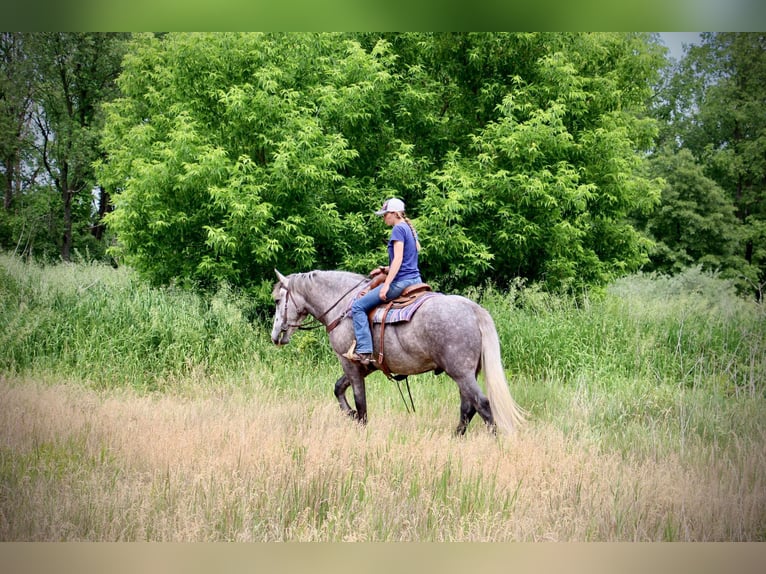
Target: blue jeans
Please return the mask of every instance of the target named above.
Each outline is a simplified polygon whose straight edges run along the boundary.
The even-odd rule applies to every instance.
[[[354,301],[351,308],[356,341],[356,353],[373,353],[373,347],[372,339],[368,317],[368,312],[374,308],[399,296],[406,287],[422,282],[420,278],[392,282],[389,288],[386,301],[381,300],[379,294],[383,285],[380,285],[361,297]]]

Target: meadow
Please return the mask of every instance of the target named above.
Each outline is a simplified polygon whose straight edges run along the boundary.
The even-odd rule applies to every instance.
[[[258,312],[254,301],[225,287],[207,296],[173,288],[152,288],[128,270],[84,263],[41,267],[0,253],[0,541],[766,541],[766,314],[763,305],[738,297],[728,282],[694,269],[676,277],[634,275],[617,281],[604,290],[575,297],[553,295],[519,283],[504,293],[487,287],[466,294],[482,303],[495,318],[512,395],[529,413],[529,422],[512,437],[494,437],[476,419],[462,439],[452,435],[458,416],[458,390],[449,378],[428,374],[410,379],[416,412],[408,414],[395,386],[378,373],[368,379],[369,424],[363,427],[341,415],[331,391],[340,371],[322,330],[301,333],[284,349],[269,341],[270,317]]]

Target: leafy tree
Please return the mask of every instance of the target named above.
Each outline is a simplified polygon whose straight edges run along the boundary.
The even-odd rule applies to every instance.
[[[0,37],[0,164],[3,174],[3,206],[6,211],[10,211],[14,199],[29,182],[33,178],[24,176],[23,169],[25,160],[31,149],[32,141],[29,125],[33,107],[32,65],[25,49],[25,42],[29,42],[26,33],[1,32]]]
[[[690,48],[668,85],[663,110],[668,122],[664,140],[672,145],[690,150],[697,162],[704,167],[705,175],[717,183],[734,206],[739,240],[738,257],[729,260],[728,271],[739,275],[742,281],[760,293],[766,283],[766,248],[763,231],[766,221],[766,116],[763,112],[766,107],[766,33],[705,33],[701,45]]]
[[[95,185],[93,162],[99,152],[98,143],[101,128],[100,103],[115,95],[115,80],[119,72],[125,36],[120,34],[42,33],[3,33],[0,37],[0,162],[4,179],[4,210],[0,218],[0,246],[45,258],[68,260],[76,246],[99,251],[101,245],[91,237],[91,230],[98,237],[101,229],[94,225],[94,198],[100,203],[98,213],[105,212],[109,197],[102,193],[94,195]]]
[[[683,149],[677,151],[666,147],[662,152],[658,153],[651,163],[652,172],[666,182],[662,195],[661,204],[653,214],[645,220],[647,232],[658,241],[647,269],[678,273],[691,266],[700,265],[711,270],[730,269],[737,265],[738,226],[733,203],[713,180],[704,175],[703,167],[697,163],[689,150]]]
[[[107,219],[119,238],[118,255],[156,282],[179,280],[208,285],[222,280],[243,285],[272,283],[274,266],[287,271],[339,266],[364,271],[383,258],[385,230],[371,211],[388,195],[403,197],[423,239],[422,265],[427,278],[446,287],[461,287],[488,279],[502,284],[520,275],[556,286],[597,283],[636,268],[647,259],[648,243],[628,222],[629,213],[650,208],[660,195],[660,182],[643,176],[641,152],[649,148],[657,127],[643,112],[662,55],[647,35],[640,34],[174,34],[139,37],[128,52],[119,84],[124,96],[109,105],[98,181],[115,196],[115,210]]]
[[[26,50],[29,34],[3,31],[0,35],[0,169],[2,173],[3,191],[3,209],[0,213],[0,245],[15,248],[26,238],[23,248],[29,244],[29,233],[19,233],[27,220],[23,220],[18,216],[23,210],[21,203],[24,193],[33,186],[36,174],[30,158],[33,148],[33,135],[30,126],[33,109],[33,67]]]
[[[350,147],[346,132],[355,136],[358,146],[382,147],[387,137],[380,115],[382,95],[391,80],[385,48],[366,54],[357,43],[337,35],[193,34],[140,38],[126,59],[120,85],[125,96],[108,107],[108,122],[103,145],[110,159],[99,166],[100,182],[117,193],[109,222],[120,238],[120,255],[154,281],[186,280],[205,285],[224,280],[240,285],[272,279],[274,266],[289,270],[315,266],[336,266],[359,245],[371,246],[363,231],[367,218],[358,214],[371,205],[365,166],[350,166],[361,152]]]
[[[124,40],[121,35],[85,33],[42,33],[34,35],[32,51],[36,70],[35,98],[39,107],[36,122],[40,161],[61,198],[62,229],[59,243],[61,259],[70,260],[74,237],[89,232],[95,182],[93,163],[98,156],[98,142],[101,126],[99,107],[102,102],[114,96],[114,82],[119,72]]]
[[[438,260],[440,273],[476,278],[485,273],[500,283],[518,275],[546,282],[550,287],[603,283],[615,276],[636,269],[646,261],[648,243],[628,222],[629,212],[650,210],[659,197],[659,182],[642,176],[640,151],[649,149],[656,129],[653,122],[641,116],[650,81],[655,77],[661,54],[643,36],[611,34],[602,35],[568,34],[523,37],[522,42],[497,60],[517,63],[522,75],[510,75],[508,83],[496,85],[502,77],[490,78],[476,92],[502,95],[494,117],[471,135],[470,154],[453,155],[426,189],[424,227],[434,239],[428,262]],[[482,63],[489,58],[477,46],[470,54]],[[524,45],[542,40],[535,50]]]

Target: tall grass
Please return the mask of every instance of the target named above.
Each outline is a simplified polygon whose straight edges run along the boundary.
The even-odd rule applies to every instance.
[[[694,268],[676,277],[637,275],[618,280],[604,292],[577,298],[551,295],[536,288],[516,288],[505,294],[489,290],[480,297],[495,318],[503,346],[505,364],[515,382],[517,399],[543,417],[556,422],[560,428],[592,435],[599,446],[632,453],[638,450],[671,449],[694,440],[706,444],[726,443],[738,436],[756,435],[762,422],[766,389],[766,311],[762,305],[738,297],[732,284]],[[575,419],[565,413],[568,407],[580,415]]]
[[[0,368],[11,373],[56,372],[59,376],[84,380],[96,386],[126,385],[149,390],[155,389],[173,379],[197,373],[215,376],[240,374],[249,370],[252,358],[267,349],[263,331],[246,319],[248,301],[223,288],[209,298],[175,288],[152,288],[141,281],[127,268],[116,269],[98,264],[64,265],[41,267],[6,256],[0,256],[0,323],[3,327],[0,337]]]
[[[482,301],[495,318],[503,345],[506,366],[514,372],[536,377],[572,380],[584,373],[600,379],[604,385],[627,378],[644,378],[658,384],[682,385],[689,388],[712,385],[727,393],[763,396],[766,389],[766,314],[762,305],[739,298],[731,284],[694,269],[676,277],[648,276],[639,275],[618,280],[603,293],[579,298],[549,295],[536,288],[515,289],[508,293],[497,293],[491,290],[482,295]]]
[[[341,416],[331,390],[340,371],[323,331],[301,333],[284,349],[270,344],[266,319],[252,319],[251,301],[224,288],[210,296],[146,286],[128,270],[90,265],[39,267],[0,254],[0,516],[0,540],[766,540],[766,324],[763,307],[737,297],[726,282],[694,270],[675,278],[633,276],[617,282],[604,292],[570,299],[519,286],[504,294],[491,290],[473,294],[494,316],[514,398],[532,414],[529,424],[511,440],[493,438],[476,421],[462,440],[450,435],[459,417],[456,386],[444,376],[423,375],[411,381],[417,412],[407,415],[395,386],[377,374],[368,379],[369,425],[363,428]]]

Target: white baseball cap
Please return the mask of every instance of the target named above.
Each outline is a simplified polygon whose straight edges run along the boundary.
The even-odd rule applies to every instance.
[[[387,213],[392,212],[405,212],[405,205],[403,201],[399,199],[395,198],[390,198],[384,202],[382,208],[374,213],[379,216],[381,216]]]

